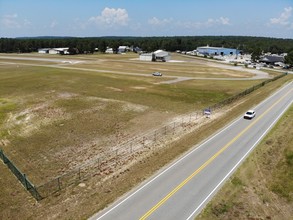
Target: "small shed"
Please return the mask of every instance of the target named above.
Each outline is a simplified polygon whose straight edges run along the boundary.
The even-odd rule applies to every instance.
[[[141,53],[142,51],[142,49],[138,47],[132,47],[132,51],[136,53]]]
[[[118,49],[118,53],[125,53],[131,49],[127,46],[119,46]]]
[[[105,53],[109,54],[113,54],[114,52],[113,48],[107,48],[105,52]]]
[[[40,48],[39,50],[38,48],[38,53],[43,54],[45,54],[49,53],[50,48]]]
[[[139,60],[144,61],[152,61],[153,60],[154,54],[152,53],[144,53],[139,56]]]

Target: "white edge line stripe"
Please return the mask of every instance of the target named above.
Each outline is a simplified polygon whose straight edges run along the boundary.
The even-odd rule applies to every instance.
[[[241,119],[238,119],[232,123],[224,129],[219,132],[204,142],[199,146],[191,151],[187,154],[178,160],[170,166],[164,170],[156,176],[151,180],[138,189],[134,192],[119,203],[113,207],[101,216],[95,220],[99,220],[105,216],[110,212],[119,206],[127,200],[143,189],[154,181],[169,170],[179,163],[187,157],[193,153],[198,150],[205,144],[221,133],[223,132],[239,120]]]
[[[202,202],[192,213],[186,220],[189,220],[201,207],[210,197],[219,187],[230,175],[239,165],[247,156],[263,138],[268,132],[275,124],[284,113],[291,105],[293,101],[290,102],[290,103],[272,123],[268,128],[255,143],[249,150],[237,163],[228,173],[218,184],[210,193]]]
[[[156,176],[151,180],[138,189],[134,192],[119,203],[105,213],[103,215],[96,219],[96,220],[100,220],[102,218],[110,212],[116,208],[130,198],[147,186],[150,184],[162,175],[179,163],[187,157],[191,155],[193,153],[198,150],[204,145],[218,135],[226,130],[230,127],[235,123],[241,119],[241,117],[233,122],[228,126],[211,137],[207,140],[202,143],[202,144],[185,155],[170,166],[164,170]]]
[[[187,157],[191,155],[193,153],[198,150],[204,145],[211,140],[226,130],[238,121],[242,119],[242,116],[234,121],[229,125],[202,143],[196,148],[191,151],[178,160],[170,166],[164,170],[148,182],[146,183],[134,192],[128,196],[116,205],[110,209],[98,218],[95,218],[95,215],[91,217],[90,218],[90,219],[95,220],[99,220],[106,216],[108,214],[122,204],[133,196],[140,191],[146,187],[162,175],[179,163]],[[278,90],[274,95],[278,94],[280,92],[292,83],[289,83]],[[257,105],[258,106],[270,99],[272,97],[269,97]],[[95,214],[99,216],[99,212]]]

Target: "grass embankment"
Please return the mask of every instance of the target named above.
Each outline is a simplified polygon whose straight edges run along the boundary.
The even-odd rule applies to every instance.
[[[291,106],[287,112],[248,158],[235,174],[229,180],[215,197],[207,206],[201,215],[197,219],[201,220],[208,219],[278,219],[287,220],[292,219],[293,213],[293,123],[293,106]]]

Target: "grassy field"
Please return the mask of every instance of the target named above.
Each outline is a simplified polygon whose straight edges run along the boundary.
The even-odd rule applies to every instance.
[[[96,155],[105,151],[116,141],[120,141],[134,135],[135,131],[142,132],[160,125],[165,121],[179,114],[199,110],[224,99],[260,82],[261,81],[239,81],[232,83],[228,81],[219,81],[215,82],[194,80],[185,81],[174,84],[156,84],[165,78],[148,77],[106,73],[102,71],[114,71],[135,72],[139,70],[150,73],[159,66],[169,71],[175,71],[174,63],[153,63],[135,61],[131,61],[132,56],[102,55],[92,57],[82,64],[70,65],[68,69],[58,68],[54,62],[49,66],[47,60],[45,66],[35,66],[36,64],[43,65],[43,57],[33,56],[40,60],[3,60],[14,64],[1,65],[0,83],[1,105],[1,119],[2,123],[0,137],[5,143],[3,150],[16,164],[22,170],[26,173],[35,184],[41,184],[85,162]],[[190,64],[186,62],[176,64],[176,68],[191,72],[199,68],[203,70],[204,64]],[[217,69],[213,67],[205,69],[205,76],[212,72],[234,72],[226,69]],[[85,59],[82,57],[74,57],[74,60]],[[101,72],[90,71],[98,68]],[[82,71],[73,68],[86,68]],[[57,56],[51,59],[57,60]],[[180,75],[185,76],[183,71]],[[60,62],[62,68],[64,63]],[[47,55],[45,59],[50,59]],[[99,64],[101,59],[103,64]]]
[[[72,64],[57,61],[51,62],[46,61],[26,60],[0,59],[0,131],[1,147],[13,162],[25,173],[34,184],[41,184],[88,161],[93,157],[107,150],[117,142],[129,139],[134,135],[148,131],[157,127],[176,116],[202,109],[238,93],[251,86],[259,83],[263,80],[228,81],[230,80],[212,81],[198,80],[194,79],[173,84],[160,84],[165,78],[152,77],[151,72],[160,69],[168,73],[176,75],[197,77],[205,75],[209,77],[215,73],[221,78],[226,77],[241,77],[243,72],[213,67],[205,67],[206,63],[197,61],[193,63],[187,58],[186,62],[170,63],[149,63],[132,60],[136,57],[132,55],[102,55],[67,57],[61,59],[77,61],[81,60],[85,62]],[[73,187],[37,203],[22,188],[12,175],[8,172],[6,167],[0,164],[1,173],[0,182],[5,188],[0,204],[1,215],[6,219],[14,219],[19,217],[32,218],[68,219],[76,216],[83,218],[90,215],[134,186],[145,178],[196,143],[200,138],[204,138],[198,130],[196,141],[191,134],[180,141],[181,148],[176,143],[148,158],[117,179],[107,181],[102,186],[93,180],[87,180],[85,188]],[[265,90],[261,89],[254,98],[249,100],[248,104],[237,104],[239,110],[233,112],[234,116],[243,112],[243,108],[247,108],[260,100],[282,84],[287,78],[271,84],[271,88]],[[214,125],[210,132],[224,125],[226,118],[222,123],[219,119],[218,127]],[[127,75],[128,72],[141,74],[147,73],[150,75]],[[90,199],[95,204],[89,208],[87,204]],[[51,57],[55,59],[60,59],[60,55]],[[27,57],[41,57],[35,54]],[[153,159],[160,158],[160,164]],[[244,77],[251,76],[251,73],[246,73]],[[20,206],[22,211],[15,212]],[[37,212],[31,213],[32,207]],[[65,205],[59,207],[61,203]]]

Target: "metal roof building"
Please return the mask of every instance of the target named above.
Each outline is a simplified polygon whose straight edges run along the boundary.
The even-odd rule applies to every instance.
[[[149,61],[161,61],[165,62],[170,60],[171,58],[171,57],[170,53],[162,50],[158,50],[152,53],[145,53],[140,55],[140,60]]]
[[[271,55],[266,55],[262,57],[261,58],[259,61],[262,62],[269,64],[273,64],[278,62],[282,62],[283,64],[284,60],[284,57],[282,56],[277,55],[273,54]]]
[[[197,52],[200,54],[212,56],[213,55],[237,55],[241,52],[239,50],[231,48],[217,47],[203,46],[205,47],[197,47]]]
[[[158,50],[154,52],[156,61],[163,61],[165,62],[170,60],[171,58],[170,53],[163,50]]]
[[[68,50],[70,49],[67,47],[65,48],[42,48],[38,49],[38,53],[45,54],[47,53],[52,54],[69,54]]]

